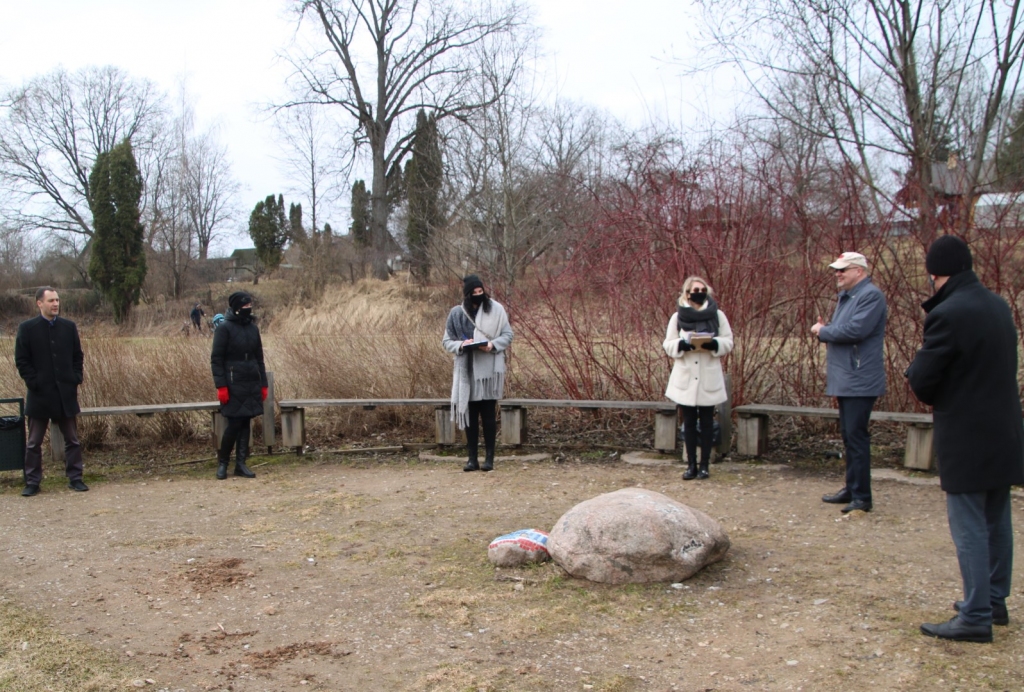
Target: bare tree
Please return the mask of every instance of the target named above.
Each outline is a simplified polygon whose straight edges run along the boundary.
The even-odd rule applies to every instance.
[[[994,131],[1020,80],[1022,40],[1018,0],[784,0],[703,0],[706,28],[727,62],[739,66],[770,113],[812,134],[830,139],[836,154],[872,191],[876,217],[884,216],[900,186],[905,191],[903,200],[918,209],[918,228],[924,238],[936,230],[936,195],[933,165],[950,145],[968,159],[961,180],[963,196],[970,200],[981,182],[995,142]],[[892,168],[901,168],[904,178],[895,184],[886,176]],[[972,121],[963,125],[962,116],[973,112]],[[951,143],[954,133],[963,139]]]
[[[238,186],[232,175],[224,146],[217,141],[211,129],[196,135],[194,111],[183,84],[179,94],[178,113],[157,139],[146,192],[147,241],[157,262],[167,269],[171,283],[169,292],[176,298],[182,297],[187,290],[188,272],[195,259],[206,259],[211,241],[233,216],[235,196]]]
[[[374,277],[387,279],[386,255],[396,245],[388,229],[389,205],[388,181],[401,179],[396,173],[411,144],[416,112],[422,108],[433,112],[439,121],[465,115],[494,101],[501,91],[481,96],[475,89],[475,46],[511,36],[524,21],[525,12],[515,0],[492,0],[488,2],[396,0],[295,0],[300,21],[311,18],[327,43],[327,48],[290,58],[306,94],[306,102],[339,106],[355,123],[352,133],[355,149],[368,145],[372,167],[371,216],[370,230]],[[508,75],[498,87],[502,90],[514,76]]]
[[[304,213],[308,213],[310,229],[314,233],[322,230],[326,211],[338,201],[343,191],[337,183],[343,171],[339,165],[344,156],[339,150],[336,132],[336,125],[319,106],[308,103],[302,103],[290,108],[279,110],[276,114],[276,123],[282,149],[281,164],[290,179],[298,181],[288,190],[302,201]]]
[[[185,144],[183,176],[184,198],[189,221],[194,234],[199,258],[203,260],[207,259],[210,244],[224,226],[235,217],[235,199],[239,186],[233,177],[226,147],[216,139],[211,129],[190,138]]]
[[[91,67],[71,74],[61,68],[32,80],[0,96],[0,184],[4,193],[4,214],[13,225],[47,230],[81,255],[93,233],[87,178],[98,155],[128,138],[143,161],[161,124],[164,109],[162,97],[150,82],[132,78],[116,67]]]
[[[30,250],[29,245],[26,241],[26,235],[23,229],[0,225],[0,289],[21,288],[30,258]]]
[[[540,107],[527,92],[511,92],[465,121],[450,136],[452,195],[451,231],[446,235],[450,247],[438,247],[437,251],[486,270],[508,292],[529,266],[553,248],[566,244],[569,229],[580,226],[583,218],[593,206],[593,193],[600,177],[602,155],[607,152],[609,126],[598,113],[571,103],[561,103],[551,108]],[[438,257],[437,264],[458,272],[463,266],[452,267]]]

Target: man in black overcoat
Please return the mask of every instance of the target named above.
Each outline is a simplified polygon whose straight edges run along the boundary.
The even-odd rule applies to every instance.
[[[1011,485],[1024,483],[1024,425],[1018,387],[1018,336],[1009,306],[1001,297],[985,288],[972,270],[972,258],[967,244],[955,236],[940,236],[927,252],[926,268],[934,283],[935,294],[922,305],[926,313],[923,344],[905,374],[918,400],[933,406],[935,446],[942,489],[946,492],[948,521],[956,549],[963,583],[963,600],[953,604],[958,614],[947,622],[920,625],[924,635],[959,641],[992,642],[992,625],[1008,625],[1006,598],[1010,594],[1013,551],[1010,493]]]
[[[76,416],[80,411],[77,396],[77,388],[83,381],[83,369],[84,357],[76,324],[59,316],[60,303],[58,293],[52,287],[43,287],[36,292],[36,304],[41,315],[20,324],[15,345],[15,364],[28,389],[25,412],[28,423],[28,434],[25,459],[25,487],[21,495],[28,497],[38,494],[42,476],[42,442],[51,419],[58,426],[65,440],[66,475],[71,489],[78,491],[89,490],[82,480],[83,466],[81,447],[77,434]]]

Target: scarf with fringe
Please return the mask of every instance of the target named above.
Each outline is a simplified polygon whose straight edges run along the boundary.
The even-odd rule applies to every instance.
[[[457,429],[465,429],[469,424],[469,403],[474,383],[476,384],[482,400],[501,399],[503,395],[505,376],[505,352],[486,352],[475,349],[454,356],[453,381],[451,399],[451,418],[456,424]],[[475,321],[463,307],[464,316],[474,324],[473,341],[493,341],[509,327],[508,318],[503,306],[491,300],[491,311],[478,310]]]

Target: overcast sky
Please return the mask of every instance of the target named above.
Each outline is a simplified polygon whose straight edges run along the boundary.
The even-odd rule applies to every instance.
[[[0,5],[0,86],[11,87],[61,65],[72,71],[87,65],[115,65],[135,76],[150,79],[172,95],[185,74],[201,128],[217,124],[242,187],[238,206],[247,210],[268,193],[287,191],[288,184],[274,156],[280,154],[272,129],[259,107],[283,97],[288,67],[277,57],[290,43],[296,27],[287,0],[54,0],[41,2],[7,0]],[[639,126],[652,119],[687,126],[695,123],[713,100],[710,86],[680,76],[682,69],[669,59],[693,57],[691,30],[695,13],[688,2],[676,0],[538,0],[534,2],[535,22],[542,30],[543,70],[552,94],[602,107],[630,126]],[[332,225],[343,227],[347,220]]]

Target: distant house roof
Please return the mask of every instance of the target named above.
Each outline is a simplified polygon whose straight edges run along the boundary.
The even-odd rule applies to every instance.
[[[970,161],[960,161],[953,156],[946,162],[932,162],[932,188],[945,196],[954,197],[966,194],[968,186],[968,170],[970,166]],[[994,162],[990,160],[983,162],[978,177],[978,183],[974,191],[977,194],[993,191],[994,186],[998,179]]]
[[[969,160],[960,160],[955,156],[951,156],[946,162],[931,162],[931,188],[938,198],[937,203],[941,205],[960,198],[966,195],[969,186],[968,182]],[[984,161],[978,174],[978,181],[973,191],[975,195],[991,192],[999,189],[999,181],[994,161]],[[902,206],[908,208],[916,208],[918,200],[909,181],[897,192],[896,201]]]

